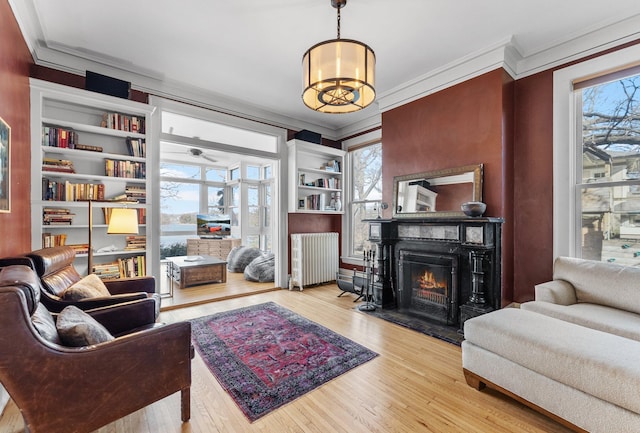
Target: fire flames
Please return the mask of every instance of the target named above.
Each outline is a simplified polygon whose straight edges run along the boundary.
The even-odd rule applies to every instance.
[[[420,289],[425,290],[442,290],[446,289],[446,282],[442,282],[437,280],[432,272],[427,270],[423,274],[418,277],[417,282]]]

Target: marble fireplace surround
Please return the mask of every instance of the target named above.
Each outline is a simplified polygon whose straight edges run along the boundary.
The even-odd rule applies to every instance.
[[[465,320],[501,307],[501,233],[503,218],[455,216],[419,219],[381,219],[369,220],[369,240],[375,244],[378,270],[374,285],[375,304],[382,309],[391,308],[427,320],[442,323],[461,330]],[[446,316],[432,317],[429,307],[412,308],[406,300],[412,291],[410,278],[402,274],[404,267],[409,266],[405,258],[410,258],[412,262],[433,259],[437,263],[454,263],[450,290],[454,290],[449,299],[450,304]]]

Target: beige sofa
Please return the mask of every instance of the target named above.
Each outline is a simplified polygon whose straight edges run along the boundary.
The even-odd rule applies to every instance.
[[[462,344],[462,359],[467,383],[478,389],[488,386],[499,390],[548,415],[576,431],[599,432],[640,432],[640,269],[605,263],[563,257],[557,259],[554,265],[553,281],[536,286],[535,301],[522,304],[520,309],[507,308],[467,320],[464,326],[465,340]]]

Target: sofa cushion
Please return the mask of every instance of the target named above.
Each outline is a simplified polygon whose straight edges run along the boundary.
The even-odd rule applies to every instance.
[[[568,306],[558,305],[553,303],[537,301],[532,301],[521,304],[520,308],[570,322],[590,328],[632,339],[640,342],[640,315],[630,312],[605,306],[585,303],[580,303]]]
[[[464,321],[464,333],[466,341],[556,381],[601,399],[618,405],[633,412],[640,413],[640,401],[637,397],[637,391],[640,387],[640,344],[636,341],[574,324],[530,311],[514,308],[505,308]]]
[[[89,274],[69,287],[61,294],[63,299],[71,301],[78,301],[89,298],[104,297],[112,296],[102,281],[96,274]]]
[[[232,249],[229,253],[227,257],[227,268],[229,272],[239,273],[240,272],[244,272],[245,268],[256,258],[262,255],[262,252],[257,248],[250,247],[244,246],[237,246]]]
[[[275,255],[272,253],[268,253],[257,257],[248,264],[244,271],[244,278],[249,281],[260,282],[269,282],[274,281],[275,259]]]
[[[56,327],[60,338],[64,345],[77,347],[97,344],[113,340],[114,338],[107,329],[88,314],[74,306],[66,306],[57,317]]]
[[[553,276],[554,280],[564,280],[570,282],[575,288],[576,298],[579,303],[589,303],[603,305],[640,314],[640,268],[609,263],[566,257],[560,257],[555,260]]]

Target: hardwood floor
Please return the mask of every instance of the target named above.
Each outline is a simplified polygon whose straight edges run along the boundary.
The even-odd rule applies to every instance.
[[[179,394],[175,394],[100,429],[95,433],[209,433],[214,432],[237,433],[270,432],[347,433],[371,432],[388,433],[429,432],[528,433],[570,432],[565,427],[494,391],[478,392],[467,385],[462,374],[460,348],[455,346],[367,315],[357,310],[351,294],[337,298],[339,291],[335,285],[325,285],[298,291],[279,290],[161,312],[161,320],[167,322],[185,320],[243,306],[273,301],[341,334],[377,352],[380,356],[352,370],[253,423],[249,423],[230,397],[221,387],[197,354],[192,364],[192,416],[189,423],[180,422]],[[0,420],[0,433],[15,433],[23,431],[23,422],[17,409],[11,401]]]

